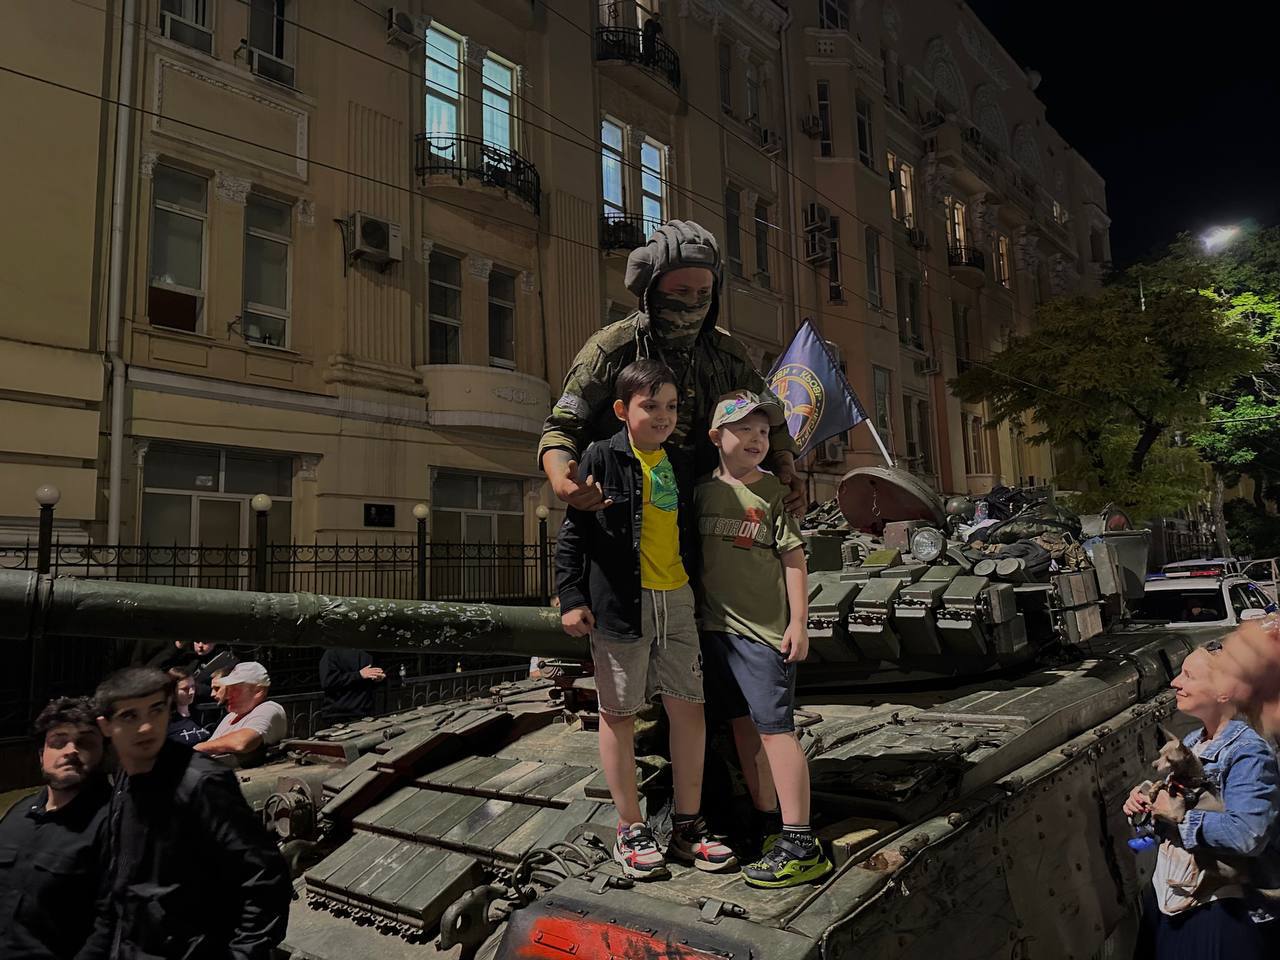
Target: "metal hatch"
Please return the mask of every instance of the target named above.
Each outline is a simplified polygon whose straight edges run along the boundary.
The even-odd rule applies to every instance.
[[[887,522],[919,520],[943,529],[945,521],[944,505],[940,495],[920,479],[904,470],[882,466],[867,466],[853,469],[842,478],[837,489],[837,499],[842,513],[853,529],[879,535]]]

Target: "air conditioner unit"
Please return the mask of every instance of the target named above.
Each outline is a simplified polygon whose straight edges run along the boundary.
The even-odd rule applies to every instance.
[[[800,119],[800,126],[803,133],[807,136],[814,138],[818,137],[821,132],[821,122],[820,117],[816,114],[805,114]]]
[[[279,58],[255,48],[248,48],[248,60],[251,71],[256,75],[291,88],[294,88],[295,71],[292,65]]]
[[[163,11],[160,16],[163,35],[169,39],[207,54],[212,54],[213,35],[210,29],[186,19],[173,12]]]
[[[759,139],[762,151],[767,156],[771,157],[776,156],[781,152],[782,146],[781,140],[776,131],[762,127],[759,132]]]
[[[810,202],[804,207],[803,218],[805,230],[810,232],[817,231],[825,233],[830,227],[830,217],[828,209],[824,206],[815,202]]]
[[[830,464],[843,463],[845,456],[845,445],[841,440],[833,438],[818,444],[815,450],[815,457],[818,463]]]
[[[805,260],[811,264],[830,259],[831,245],[829,237],[825,232],[811,231],[805,234]]]
[[[920,359],[913,360],[913,366],[915,373],[919,376],[930,376],[941,372],[941,366],[938,360],[934,356],[930,355]]]
[[[908,238],[910,245],[914,248],[923,250],[928,248],[927,239],[924,230],[920,228],[912,228],[908,230]]]
[[[352,242],[351,257],[364,259],[374,263],[385,264],[402,261],[402,243],[400,226],[384,219],[374,217],[362,212],[355,212],[352,217]]]
[[[425,35],[432,22],[431,17],[416,17],[396,7],[387,7],[387,43],[407,50],[412,49],[425,41]]]

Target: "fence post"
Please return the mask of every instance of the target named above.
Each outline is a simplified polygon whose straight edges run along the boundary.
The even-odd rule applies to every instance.
[[[539,576],[540,582],[541,602],[543,606],[549,606],[551,601],[548,547],[548,522],[549,510],[545,505],[539,504],[535,511],[539,523],[538,544]]]
[[[418,503],[411,509],[416,522],[417,543],[416,564],[417,586],[417,600],[427,600],[427,518],[430,511],[425,503]]]
[[[259,493],[251,498],[250,505],[255,514],[256,519],[255,542],[255,575],[253,588],[261,593],[267,591],[267,549],[269,512],[272,506],[272,500],[268,495]]]
[[[60,499],[60,490],[52,484],[44,484],[35,491],[35,498],[40,508],[38,534],[37,559],[37,573],[48,574],[51,568],[51,561],[54,509]]]

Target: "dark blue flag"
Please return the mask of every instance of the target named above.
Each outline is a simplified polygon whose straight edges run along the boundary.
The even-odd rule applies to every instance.
[[[841,434],[867,419],[867,415],[836,360],[809,321],[805,320],[767,378],[771,390],[783,403],[788,429],[797,443],[797,460],[828,438]]]

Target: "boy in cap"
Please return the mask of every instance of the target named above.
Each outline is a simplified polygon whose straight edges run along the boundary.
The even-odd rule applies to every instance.
[[[614,414],[624,425],[610,440],[592,444],[583,459],[583,469],[602,485],[608,505],[598,513],[569,508],[557,541],[557,578],[564,630],[572,636],[590,636],[600,716],[599,743],[601,762],[619,818],[614,856],[629,879],[658,879],[670,875],[664,858],[640,809],[635,766],[635,717],[650,699],[661,698],[669,722],[674,800],[673,831],[668,855],[705,871],[727,870],[738,863],[731,850],[709,833],[700,812],[705,735],[701,657],[688,571],[697,538],[691,526],[688,496],[693,484],[678,482],[686,467],[679,452],[667,444],[676,423],[678,406],[672,371],[655,360],[633,362],[618,373]]]
[[[770,432],[786,422],[782,407],[774,400],[749,391],[737,391],[720,396],[712,413],[709,437],[720,453],[720,466],[694,489],[694,507],[700,537],[701,567],[698,596],[704,663],[713,703],[730,720],[744,776],[754,804],[759,835],[769,835],[761,859],[743,868],[746,883],[761,887],[787,887],[816,880],[832,869],[809,825],[810,792],[807,762],[794,730],[795,664],[807,656],[807,568],[798,523],[784,508],[785,488],[778,478],[759,469],[769,449]]]

